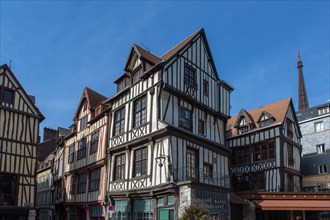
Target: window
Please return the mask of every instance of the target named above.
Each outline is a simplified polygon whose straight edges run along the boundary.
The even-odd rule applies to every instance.
[[[203,120],[199,120],[198,125],[198,134],[201,135],[205,135],[205,124]]]
[[[319,108],[318,111],[318,115],[322,115],[330,112],[330,107],[328,106],[324,106],[326,107]]]
[[[87,174],[85,173],[81,173],[83,174],[79,174],[78,178],[77,193],[85,193],[86,191],[86,184]]]
[[[125,158],[126,160],[125,154],[121,154],[121,155],[116,156],[115,161],[115,179],[125,179]]]
[[[97,152],[98,148],[99,136],[99,131],[97,131],[93,133],[91,137],[91,143],[90,150],[90,154]]]
[[[14,103],[14,91],[10,89],[4,88],[4,95],[3,100],[5,103],[12,104]]]
[[[244,118],[242,118],[239,124],[238,134],[242,134],[246,133],[250,130],[249,125],[246,119]]]
[[[271,142],[266,142],[259,145],[255,145],[253,148],[254,152],[254,161],[258,161],[271,159],[275,158],[275,144],[272,140]]]
[[[326,174],[327,172],[327,167],[324,163],[323,165],[319,165],[319,173],[322,174]]]
[[[72,163],[74,160],[74,145],[70,145],[69,149],[68,162],[68,163]]]
[[[132,83],[134,84],[139,81],[141,72],[142,72],[142,68],[141,68],[133,74],[133,82]]]
[[[239,176],[234,176],[233,181],[233,186],[235,191],[245,191],[250,190],[249,185],[249,176],[247,175],[237,175]]]
[[[251,162],[250,161],[250,153],[248,148],[243,148],[241,149],[233,150],[233,165],[238,164],[242,164]]]
[[[252,174],[251,178],[252,180],[252,189],[255,190],[265,189],[265,179],[264,172],[259,172],[261,173],[256,173]]]
[[[286,122],[287,126],[287,137],[291,138],[292,140],[293,136],[293,123],[289,120],[287,118],[287,124]]]
[[[134,175],[135,177],[143,175],[146,175],[147,163],[147,158],[148,156],[147,149],[146,147],[144,148],[140,148],[142,149],[135,150],[135,154],[134,169]]]
[[[126,79],[122,79],[117,85],[117,92],[119,92],[125,89],[126,85]]]
[[[115,127],[114,134],[115,136],[118,135],[122,134],[124,131],[125,114],[125,108],[123,108],[119,110],[115,113]]]
[[[187,148],[187,153],[186,151],[187,157],[186,156],[187,173],[187,177],[190,178],[196,178],[197,176],[197,166],[196,155],[197,155],[196,151],[190,148]]]
[[[80,119],[80,131],[84,130],[87,126],[87,116],[84,116],[84,117]]]
[[[70,187],[70,193],[71,195],[75,194],[76,184],[75,176],[71,176]]]
[[[323,122],[321,121],[322,122],[317,122],[313,125],[315,125],[315,132],[323,131]]]
[[[260,128],[262,128],[270,125],[273,124],[273,119],[269,117],[265,114],[264,114],[261,119],[260,122]]]
[[[3,206],[17,206],[16,201],[16,194],[18,190],[17,183],[17,176],[15,175],[6,175],[0,174],[0,207]]]
[[[208,81],[207,80],[203,80],[203,94],[207,96],[208,96],[209,92],[209,88]]]
[[[100,176],[100,170],[102,169],[98,168],[96,169],[95,169],[91,171],[90,172],[89,179],[90,177],[89,182],[89,190],[92,191],[99,190]]]
[[[195,72],[197,72],[193,68],[187,65],[185,65],[184,70],[184,81],[185,85],[190,86],[188,87],[196,88],[196,76]]]
[[[192,111],[186,108],[182,107],[180,109],[179,127],[181,127],[187,130],[191,131],[192,129]]]
[[[148,199],[146,200],[134,200],[133,203],[133,219],[140,220],[146,220],[153,219],[153,201],[152,199]]]
[[[82,138],[80,142],[79,143],[79,147],[78,151],[77,160],[79,160],[86,157],[86,138]]]
[[[147,119],[146,101],[146,96],[143,96],[135,101],[134,108],[135,115],[134,122],[134,127],[137,127],[146,123]]]
[[[204,163],[204,167],[203,171],[204,177],[208,178],[212,178],[213,176],[213,168],[212,164],[210,164]]]
[[[128,207],[128,200],[115,200],[114,202],[115,210],[114,210],[112,218],[116,220],[126,220],[130,219],[130,213]]]
[[[289,192],[293,192],[294,190],[294,176],[290,174],[287,174],[287,189]]]
[[[318,144],[320,145],[316,145],[317,153],[320,154],[325,153],[325,144]]]
[[[293,146],[288,144],[287,145],[287,149],[288,153],[287,151],[288,155],[288,164],[289,166],[293,166],[294,165],[293,150]]]

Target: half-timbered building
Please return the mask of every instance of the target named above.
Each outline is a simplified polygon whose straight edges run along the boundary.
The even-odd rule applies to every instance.
[[[18,218],[25,219],[34,219],[35,217],[36,173],[36,146],[39,138],[39,123],[45,118],[34,104],[34,98],[28,95],[11,70],[5,63],[0,68],[0,219]]]
[[[237,116],[233,116],[228,122],[227,129],[227,137],[228,145],[232,151],[231,166],[232,185],[235,193],[245,198],[251,198],[246,195],[253,197],[255,193],[268,192],[275,196],[279,193],[286,192],[293,192],[298,193],[301,189],[301,184],[302,178],[301,171],[301,147],[300,143],[301,135],[293,104],[291,98],[287,98],[249,111],[241,109]],[[279,213],[269,212],[264,210],[282,210],[276,206],[271,209],[262,206],[257,203],[246,200],[246,203],[238,204],[232,204],[231,210],[233,219],[242,219],[240,218],[234,218],[234,213],[244,212],[245,219],[272,219],[277,216],[287,219],[285,216],[290,216],[292,213],[286,211]],[[297,209],[290,207],[292,211]]]
[[[300,170],[301,156],[301,147],[300,143],[301,135],[291,98],[288,98],[248,111],[241,109],[238,115],[232,117],[228,122],[227,129],[228,145],[232,151],[231,167],[233,188],[235,192],[244,191],[265,191],[272,192],[291,191],[296,192],[301,190],[301,174]]]
[[[64,138],[64,157],[65,195],[65,203],[68,220],[77,219],[81,220],[86,219],[104,219],[106,213],[104,204],[106,192],[106,147],[108,138],[107,135],[107,106],[105,103],[106,97],[88,88],[85,88],[74,116],[74,123],[71,127],[71,133]]]
[[[113,219],[178,219],[184,206],[189,205],[192,200],[197,200],[206,204],[212,214],[220,219],[225,219],[229,216],[228,207],[230,185],[228,160],[230,156],[230,151],[226,146],[226,124],[229,117],[230,93],[232,89],[229,85],[219,78],[204,31],[200,29],[163,55],[159,57],[134,44],[131,49],[123,73],[115,82],[117,86],[117,92],[109,101],[111,108],[109,115],[108,182],[107,194],[109,198],[110,208],[114,207],[112,214]]]
[[[64,205],[65,193],[65,189],[64,166],[64,162],[65,158],[64,149],[64,138],[68,135],[70,134],[70,130],[63,128],[59,127],[57,130],[56,137],[56,148],[54,152],[54,157],[52,169],[52,192],[53,196],[52,205],[54,208],[54,220],[62,220],[66,219],[66,213]]]

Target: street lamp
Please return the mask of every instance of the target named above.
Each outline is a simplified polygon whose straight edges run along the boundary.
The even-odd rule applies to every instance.
[[[160,167],[162,167],[164,165],[165,161],[168,156],[166,155],[160,154],[159,156],[155,158],[156,162],[159,166]]]

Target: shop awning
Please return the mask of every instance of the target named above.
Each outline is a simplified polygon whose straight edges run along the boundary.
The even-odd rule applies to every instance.
[[[330,200],[253,200],[256,204],[260,206],[262,210],[272,210],[277,211],[296,210],[317,211],[330,211]]]

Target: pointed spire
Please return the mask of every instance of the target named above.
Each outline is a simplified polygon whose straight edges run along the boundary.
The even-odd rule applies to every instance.
[[[300,110],[304,109],[309,108],[308,98],[307,97],[307,93],[304,81],[303,73],[302,68],[303,67],[300,55],[300,51],[298,49],[298,60],[297,64],[298,72],[298,90],[299,88],[298,95],[298,110]]]

